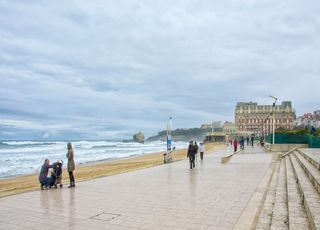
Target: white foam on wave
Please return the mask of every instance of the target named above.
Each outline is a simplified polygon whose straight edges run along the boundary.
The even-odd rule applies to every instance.
[[[6,141],[4,146],[1,147],[0,152],[0,178],[12,176],[31,174],[37,171],[39,171],[44,159],[48,158],[51,162],[51,163],[57,160],[63,160],[66,164],[67,141],[47,142],[23,141]],[[123,158],[127,157],[155,152],[165,151],[166,147],[166,142],[157,141],[151,142],[147,142],[144,144],[131,142],[127,143],[126,142],[104,141],[74,141],[72,143],[75,154],[75,160],[77,164],[81,164],[109,159]],[[175,142],[174,145],[177,149],[186,147],[188,143],[182,142]]]
[[[19,146],[24,145],[44,145],[53,144],[57,142],[49,142],[33,141],[3,141],[0,143],[7,145]]]

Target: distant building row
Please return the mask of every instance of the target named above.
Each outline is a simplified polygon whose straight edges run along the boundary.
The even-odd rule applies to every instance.
[[[296,127],[304,128],[305,127],[311,127],[320,128],[320,110],[317,110],[312,113],[314,114],[310,113],[305,113],[304,115],[300,116],[296,119],[294,123]]]
[[[234,122],[225,121],[222,125],[222,121],[215,121],[211,123],[213,124],[202,124],[200,128],[203,129],[212,129],[212,131],[218,132],[231,133],[235,133],[237,132],[237,128]]]
[[[210,129],[208,128],[213,129],[218,128],[222,128],[222,121],[213,121],[210,125],[209,123],[207,124],[202,124],[200,128],[203,129]]]

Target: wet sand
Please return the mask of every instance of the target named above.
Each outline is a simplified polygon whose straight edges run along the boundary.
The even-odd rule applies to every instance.
[[[80,165],[76,166],[76,170],[74,172],[76,183],[82,181],[88,180],[96,178],[118,174],[163,164],[163,152],[158,152],[149,154],[141,155],[129,158],[108,161],[98,162],[94,164],[92,163],[85,165]],[[34,174],[32,175],[15,177],[11,178],[5,179],[0,180],[0,197],[36,190],[41,188],[38,179],[38,174]],[[205,145],[206,149],[206,154],[210,154],[218,150],[220,150],[226,147],[226,145],[221,143],[209,143]],[[186,159],[187,150],[185,148],[180,150],[176,150],[173,154],[173,161],[177,161],[181,160]],[[64,165],[63,178],[63,185],[67,187],[69,179],[66,170],[66,165]]]

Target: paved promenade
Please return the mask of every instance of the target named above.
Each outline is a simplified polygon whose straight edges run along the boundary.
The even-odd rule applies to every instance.
[[[220,164],[220,158],[225,154],[226,150],[217,152],[205,158],[203,162],[198,159],[195,170],[190,170],[188,161],[183,161],[151,168],[79,183],[75,189],[64,189],[37,191],[8,197],[0,198],[0,229],[114,229],[232,229],[236,223],[268,169],[272,160],[271,154],[266,154],[262,148],[254,147],[248,147],[245,151],[232,157],[228,163]]]

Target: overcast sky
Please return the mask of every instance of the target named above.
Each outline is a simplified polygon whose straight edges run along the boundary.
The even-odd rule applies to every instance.
[[[298,115],[319,109],[320,57],[320,1],[276,0],[235,0],[229,1],[207,0],[195,1],[116,0],[32,1],[0,0],[0,139],[112,139],[125,138],[141,130],[148,136],[165,129],[168,118],[172,115],[174,128],[185,127],[198,127],[202,123],[209,123],[213,120],[234,120],[234,110],[237,101],[255,101],[262,104],[272,104],[268,95],[278,96],[279,102],[290,99]]]

